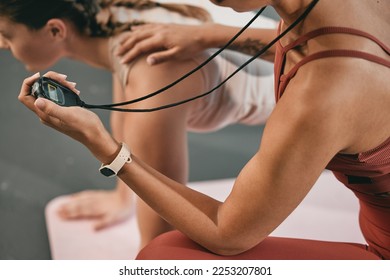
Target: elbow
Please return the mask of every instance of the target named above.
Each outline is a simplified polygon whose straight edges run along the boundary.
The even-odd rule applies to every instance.
[[[253,226],[253,222],[249,224],[241,223],[239,227],[236,223],[227,222],[223,222],[221,219],[212,235],[208,235],[209,240],[202,239],[208,243],[203,245],[204,247],[213,253],[223,256],[232,256],[241,254],[246,252],[252,249],[259,244],[269,235],[271,231],[266,227]]]
[[[218,241],[206,247],[210,251],[215,254],[223,256],[231,256],[238,255],[244,253],[248,251],[263,241],[266,237],[252,237],[244,234],[237,236],[226,236],[222,238],[218,238]]]
[[[250,247],[238,247],[223,246],[210,250],[213,253],[217,255],[224,256],[233,256],[238,255],[247,251],[252,248]]]
[[[188,237],[178,231],[171,231],[173,232],[165,233],[158,237],[142,249],[138,254],[136,259],[140,260],[175,259],[189,259],[188,250],[184,250],[184,254],[180,248],[182,248],[183,244],[188,244]],[[260,238],[248,238],[248,235],[243,234],[239,238],[233,236],[231,237],[223,237],[219,236],[215,238],[211,238],[204,242],[199,242],[197,243],[209,251],[214,254],[228,257],[241,254],[251,249],[264,240]],[[167,250],[170,246],[173,250]]]

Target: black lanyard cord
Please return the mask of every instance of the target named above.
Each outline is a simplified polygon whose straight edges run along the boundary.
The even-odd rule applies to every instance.
[[[214,53],[207,59],[199,65],[173,82],[162,88],[156,91],[136,99],[131,100],[123,102],[103,105],[93,105],[85,104],[87,109],[88,108],[114,107],[127,105],[139,102],[147,99],[157,95],[169,89],[188,77],[194,73],[198,71],[206,65],[227,48],[255,21],[262,13],[266,7],[264,7],[258,11],[254,17],[234,36],[222,47]]]
[[[114,108],[114,106],[121,106],[126,105],[144,100],[160,93],[171,87],[187,77],[205,65],[221,52],[235,40],[261,13],[265,8],[262,8],[248,24],[238,33],[222,48],[216,53],[208,59],[203,63],[190,72],[169,85],[155,92],[140,98],[125,102],[113,104],[105,105],[96,105],[84,104],[83,107],[91,109],[99,109],[116,111],[125,112],[152,112],[173,107],[187,103],[210,94],[211,93],[222,86],[236,74],[254,60],[263,54],[278,41],[283,37],[301,22],[310,12],[319,1],[320,0],[313,0],[303,13],[288,27],[273,40],[244,63],[233,72],[219,84],[210,90],[202,94],[186,99],[173,103],[152,108],[140,109],[134,109]]]

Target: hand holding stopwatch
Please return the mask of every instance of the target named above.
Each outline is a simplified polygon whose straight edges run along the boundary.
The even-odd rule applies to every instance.
[[[33,85],[31,90],[31,94],[37,98],[40,97],[48,99],[61,106],[69,107],[70,106],[79,106],[83,107],[84,103],[75,92],[64,86],[60,84],[56,81],[52,79],[45,77],[40,77]]]

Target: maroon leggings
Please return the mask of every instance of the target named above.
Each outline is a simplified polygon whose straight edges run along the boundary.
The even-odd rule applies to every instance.
[[[351,243],[333,242],[309,240],[289,238],[269,237],[253,248],[243,253],[232,256],[225,256],[217,255],[200,246],[178,231],[172,231],[161,235],[153,240],[150,244],[140,251],[136,259],[143,260],[259,260],[263,259],[268,260],[339,260],[343,259],[352,260],[360,259],[365,260],[380,259],[378,256],[368,250],[366,245]]]

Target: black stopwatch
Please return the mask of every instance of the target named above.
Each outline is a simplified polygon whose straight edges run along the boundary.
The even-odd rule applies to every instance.
[[[45,77],[40,77],[33,85],[31,90],[31,94],[35,96],[36,98],[41,97],[48,99],[61,106],[69,107],[70,106],[83,106],[84,102],[79,98],[78,94],[77,94],[68,88],[60,84],[56,81],[52,79]]]

